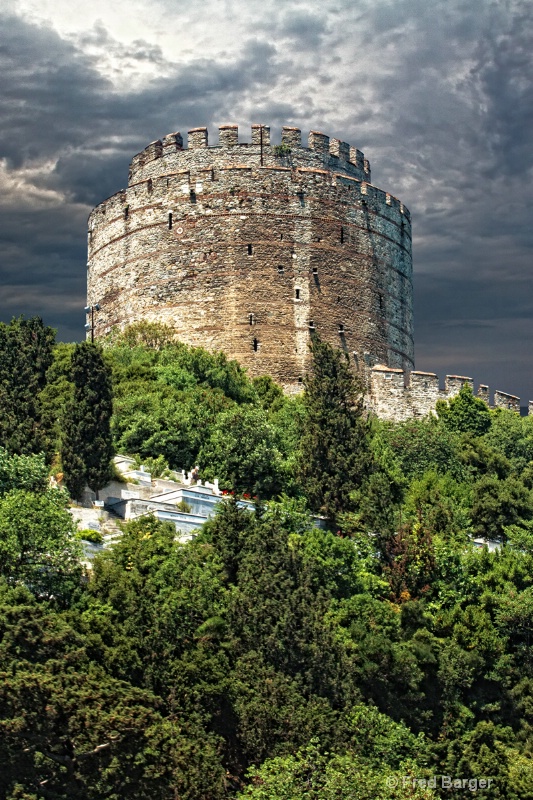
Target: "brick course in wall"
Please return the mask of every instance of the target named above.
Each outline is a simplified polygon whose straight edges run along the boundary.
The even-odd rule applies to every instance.
[[[158,321],[171,326],[181,341],[224,352],[247,368],[251,375],[271,374],[289,392],[301,390],[301,380],[309,365],[309,336],[313,328],[324,339],[347,352],[355,368],[378,363],[408,371],[414,366],[412,297],[411,225],[409,212],[400,201],[370,184],[370,166],[359,149],[315,131],[310,133],[307,147],[302,146],[300,129],[283,127],[281,148],[270,144],[270,128],[253,125],[250,143],[240,143],[236,125],[220,127],[218,147],[209,146],[207,128],[189,130],[187,150],[178,132],[150,144],[131,161],[128,187],[97,206],[89,217],[88,272],[88,304],[101,306],[95,315],[95,338],[106,335],[115,326],[123,327],[141,320]]]

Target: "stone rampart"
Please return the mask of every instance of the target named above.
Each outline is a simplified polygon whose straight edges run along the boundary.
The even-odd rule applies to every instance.
[[[399,422],[412,418],[420,418],[434,412],[438,400],[448,400],[457,395],[464,384],[468,384],[474,389],[473,378],[448,374],[445,378],[444,390],[440,388],[439,379],[435,373],[416,371],[410,372],[381,365],[370,368],[367,400],[368,408],[381,418]],[[494,394],[493,407],[498,408],[506,408],[520,413],[520,398],[498,390]],[[476,395],[490,405],[490,393],[488,385],[480,384]],[[529,413],[533,413],[533,402],[530,402]]]
[[[88,304],[101,307],[95,314],[95,338],[103,337],[115,326],[122,327],[141,320],[159,321],[174,328],[178,340],[225,352],[248,369],[251,375],[270,374],[289,391],[298,391],[309,364],[309,337],[312,331],[349,354],[353,366],[377,363],[408,370],[414,366],[412,298],[411,222],[409,212],[398,199],[370,184],[370,167],[362,152],[340,140],[312,131],[304,148],[299,128],[283,127],[280,146],[271,145],[269,127],[253,125],[250,143],[240,143],[236,125],[224,125],[219,128],[219,144],[209,147],[207,128],[189,130],[187,149],[179,132],[152,143],[132,159],[128,187],[101,203],[89,216]]]

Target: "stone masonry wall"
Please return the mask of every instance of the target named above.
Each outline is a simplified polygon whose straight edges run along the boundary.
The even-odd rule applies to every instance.
[[[469,384],[473,391],[473,382],[470,377],[451,375],[446,376],[444,390],[440,389],[438,376],[433,373],[415,371],[407,372],[382,365],[376,365],[370,370],[369,389],[367,398],[368,408],[381,418],[399,422],[412,418],[420,418],[433,412],[439,399],[447,400],[457,395],[464,384]],[[494,395],[494,407],[507,408],[520,413],[520,398],[497,390]],[[489,404],[489,387],[481,384],[476,395]],[[533,412],[532,406],[529,413]]]
[[[95,208],[89,218],[88,304],[101,306],[95,314],[95,338],[142,319],[170,324],[181,341],[224,352],[247,368],[251,375],[270,374],[289,391],[298,391],[309,362],[309,336],[315,329],[321,337],[346,351],[357,368],[379,363],[408,370],[413,367],[411,226],[409,212],[397,199],[370,184],[370,168],[362,153],[348,144],[311,131],[307,147],[302,147],[299,129],[284,127],[281,147],[272,147],[267,126],[253,126],[250,144],[239,143],[237,126],[221,126],[218,146],[209,148],[206,128],[189,131],[187,150],[177,132],[153,143],[132,159],[128,186]]]

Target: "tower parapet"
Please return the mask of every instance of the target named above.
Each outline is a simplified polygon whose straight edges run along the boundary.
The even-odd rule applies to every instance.
[[[210,145],[207,127],[190,129],[186,147],[179,131],[151,143],[131,160],[128,187],[97,206],[89,218],[88,303],[100,305],[94,333],[97,337],[138,320],[160,321],[174,328],[177,337],[187,343],[222,350],[242,363],[252,375],[269,373],[289,391],[298,391],[309,362],[309,342],[312,331],[346,351],[354,367],[363,352],[367,363],[383,363],[392,368],[413,369],[411,228],[409,212],[397,198],[370,184],[370,166],[361,151],[347,143],[312,130],[304,147],[300,128],[284,126],[279,146],[272,145],[269,126],[253,125],[250,142],[240,142],[237,125],[227,124],[219,127],[218,144]]]
[[[196,151],[208,149],[210,160],[222,166],[227,159],[237,156],[247,161],[254,156],[263,156],[263,166],[277,166],[282,157],[301,166],[311,166],[319,164],[326,169],[337,169],[361,180],[370,182],[371,175],[369,162],[361,151],[347,143],[315,131],[310,131],[307,148],[302,145],[302,134],[300,128],[284,126],[281,132],[281,143],[290,149],[290,159],[286,150],[280,154],[279,148],[270,144],[270,126],[252,125],[250,142],[240,142],[238,125],[226,124],[218,127],[218,145],[209,145],[208,129],[204,127],[188,130],[188,147],[184,147],[181,132],[174,133],[152,143],[133,157],[130,167],[130,185],[152,176],[156,171],[162,174],[175,168],[193,168],[201,164],[201,158]],[[238,153],[220,152],[235,148],[239,148]],[[162,158],[163,162],[157,165],[151,163]]]

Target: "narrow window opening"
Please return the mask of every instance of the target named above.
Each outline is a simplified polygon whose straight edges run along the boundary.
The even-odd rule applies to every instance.
[[[301,383],[303,382],[303,380],[301,376],[299,377],[298,378],[298,382]]]
[[[344,325],[341,323],[339,323],[339,327],[338,332],[341,336],[342,335],[344,334]]]
[[[344,227],[341,226],[340,233],[340,242],[343,243],[344,243]]]
[[[379,297],[379,306],[380,310],[383,310],[384,305],[383,304],[383,295],[380,294]]]
[[[151,178],[147,180],[147,189],[148,193],[151,193],[153,188],[153,182]]]
[[[253,349],[256,353],[258,351],[259,343],[256,337],[253,340]]]
[[[280,233],[280,240],[283,240],[283,233]]]
[[[313,332],[315,329],[314,323],[311,319],[308,324],[310,332]]]
[[[190,202],[192,203],[196,203],[197,201],[196,194],[195,190],[191,189],[190,192]]]
[[[253,246],[252,244],[248,244],[247,246],[247,250],[248,256],[252,256],[253,254]]]
[[[127,204],[124,209],[124,219],[128,219],[129,215],[129,207]]]
[[[299,300],[300,298],[300,289],[298,288],[296,288],[295,293],[295,299]]]
[[[170,230],[172,229],[173,221],[172,216],[172,212],[169,212],[168,217],[168,229]]]
[[[298,193],[297,191],[297,197],[298,197],[300,202],[300,206],[305,206],[305,195],[303,191],[299,191]]]
[[[282,265],[278,265],[278,274],[283,275],[284,273],[284,266]]]
[[[255,315],[252,313],[250,313],[249,316],[249,323],[250,325],[254,325],[255,323]]]
[[[312,269],[312,274],[314,275],[318,275],[318,267],[314,266]]]

